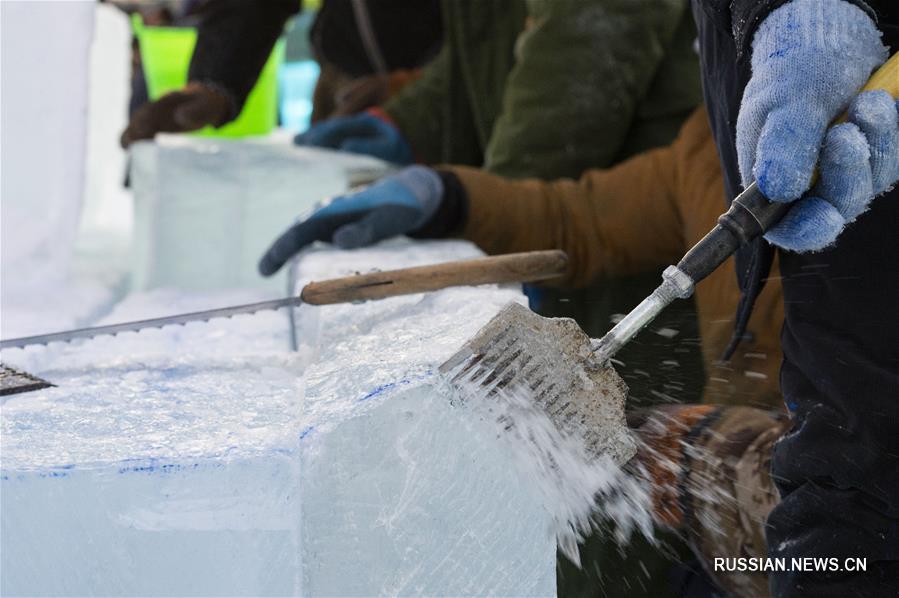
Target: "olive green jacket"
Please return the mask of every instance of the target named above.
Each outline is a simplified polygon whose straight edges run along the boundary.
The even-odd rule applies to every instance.
[[[513,177],[534,176],[543,178],[576,177],[588,168],[608,166],[645,149],[666,144],[674,138],[681,123],[701,101],[698,59],[692,48],[695,34],[687,0],[445,0],[444,5],[445,47],[421,77],[384,106],[415,150],[417,159],[426,164],[449,163],[484,167],[491,172]]]

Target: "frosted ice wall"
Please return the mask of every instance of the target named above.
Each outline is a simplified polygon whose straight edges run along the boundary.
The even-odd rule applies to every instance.
[[[58,284],[66,277],[78,223],[83,183],[89,53],[95,3],[3,2],[0,6],[2,73],[3,100],[0,104],[3,159],[0,193],[1,262],[5,297],[20,292],[22,288],[50,280]]]
[[[128,75],[130,67],[130,29],[125,15],[119,9],[92,1],[70,2],[18,2],[2,2],[2,126],[2,192],[0,196],[2,243],[0,252],[1,336],[6,338],[85,325],[108,310],[117,297],[126,270],[131,198],[122,187],[125,159],[117,139],[126,121]],[[100,238],[99,231],[115,233],[117,244],[111,246],[108,234]],[[85,226],[76,240],[80,216]]]
[[[529,481],[518,474],[493,427],[450,403],[434,375],[435,368],[509,300],[524,300],[516,289],[483,288],[450,290],[363,304],[299,309],[304,352],[286,353],[287,333],[285,313],[271,313],[66,345],[3,352],[4,360],[55,381],[60,387],[9,398],[0,409],[2,574],[2,594],[229,595],[388,595],[437,594],[550,595],[555,593],[555,548],[550,519]],[[355,252],[320,251],[309,254],[299,269],[304,279],[469,257],[478,252],[465,243],[393,244]],[[192,294],[159,291],[128,297],[105,322],[259,298],[257,291]]]

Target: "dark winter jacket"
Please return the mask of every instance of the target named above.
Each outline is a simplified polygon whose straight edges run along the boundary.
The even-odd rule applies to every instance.
[[[845,229],[835,245],[817,253],[778,253],[784,300],[784,325],[780,341],[784,359],[779,379],[793,427],[775,446],[771,467],[782,500],[769,514],[766,526],[768,556],[787,559],[822,556],[867,558],[867,573],[819,573],[791,570],[769,574],[774,597],[899,596],[899,342],[899,245],[895,236],[899,226],[899,188],[873,200],[870,209]],[[740,190],[734,129],[744,88],[749,80],[752,36],[761,20],[788,0],[692,0],[698,28],[705,97],[725,177],[726,201],[730,201]],[[737,254],[737,274],[743,294],[738,316],[738,335],[769,272],[775,250],[761,239]],[[883,33],[883,41],[895,53],[899,47],[899,3],[895,0],[849,0],[872,15]]]
[[[310,32],[310,38],[317,60],[336,66],[346,76],[354,78],[402,69],[420,68],[435,57],[442,45],[443,29],[441,14],[441,0],[366,0],[365,4],[350,0],[324,0]],[[369,30],[372,40],[365,40]]]
[[[198,5],[194,19],[199,34],[189,70],[189,80],[214,83],[232,96],[236,117],[245,102],[288,19],[301,9],[301,0],[267,0],[263,2],[251,2],[247,0],[207,0]],[[439,0],[369,0],[363,5],[377,49],[387,71],[418,67],[435,55],[441,45],[442,29]],[[360,26],[351,0],[324,0],[310,35],[318,57],[337,66],[346,74],[360,76],[375,73],[378,68],[362,37],[364,28]]]
[[[248,2],[244,0],[212,0],[204,3],[199,10],[197,27],[198,35],[191,61],[188,77],[189,81],[213,83],[230,94],[234,107],[232,118],[239,114],[247,97],[254,86],[263,67],[289,18],[300,10],[301,0],[267,0],[263,2]]]
[[[542,178],[577,177],[588,168],[608,166],[647,149],[668,144],[700,100],[698,61],[693,48],[695,34],[687,0],[444,0],[445,39],[442,51],[421,77],[384,106],[423,162],[482,166],[491,172],[512,177],[535,176]]]
[[[760,23],[772,11],[784,4],[789,0],[693,0],[693,10],[698,32],[703,75],[704,97],[724,172],[726,206],[742,189],[736,150],[736,123],[743,91],[751,75],[751,46],[754,33]],[[736,253],[737,274],[743,294],[743,300],[738,311],[736,337],[743,335],[754,302],[769,272],[774,253],[770,245],[760,239]],[[878,25],[884,34],[883,41],[894,52],[899,50],[899,0],[847,0],[861,7],[878,20]]]

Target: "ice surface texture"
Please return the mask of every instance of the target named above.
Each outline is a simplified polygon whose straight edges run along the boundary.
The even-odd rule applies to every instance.
[[[368,157],[353,157],[323,150],[295,147],[274,142],[251,142],[163,135],[155,142],[136,143],[132,152],[132,182],[135,198],[134,285],[138,290],[165,286],[200,289],[252,286],[282,289],[283,281],[261,279],[255,265],[268,245],[299,216],[321,200],[342,192],[356,179],[376,176],[387,171],[387,164]]]
[[[49,379],[60,387],[12,397],[0,409],[2,560],[2,594],[231,595],[384,595],[437,594],[550,595],[555,593],[555,547],[550,520],[531,482],[519,474],[490,424],[453,405],[437,387],[436,368],[509,300],[524,301],[518,289],[457,289],[368,303],[298,309],[303,345],[301,353],[287,353],[286,314],[273,312],[47,348],[5,351],[3,359]],[[300,278],[308,279],[471,257],[478,251],[465,243],[394,244],[352,252],[313,251],[299,268]],[[249,291],[195,294],[156,291],[127,298],[104,322],[264,298],[265,293]]]

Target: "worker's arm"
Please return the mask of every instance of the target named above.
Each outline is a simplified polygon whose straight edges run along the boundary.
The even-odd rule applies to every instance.
[[[629,469],[646,482],[652,503],[652,516],[657,525],[680,531],[684,535],[695,555],[712,575],[718,585],[730,595],[749,596],[767,596],[767,575],[762,572],[722,572],[713,566],[717,558],[734,556],[762,558],[766,555],[765,520],[779,498],[769,470],[773,445],[791,427],[783,411],[767,411],[745,406],[685,405],[660,406],[645,410],[636,410],[628,413],[628,423],[640,440],[638,454],[628,465]]]
[[[591,170],[580,179],[546,182],[534,179],[515,181],[470,168],[448,166],[435,170],[419,166],[410,167],[362,191],[340,197],[305,220],[290,226],[273,244],[260,261],[260,271],[267,276],[275,272],[295,254],[316,241],[333,242],[342,247],[360,247],[401,233],[420,238],[442,238],[460,236],[472,240],[489,254],[555,248],[563,249],[570,255],[570,273],[558,284],[585,285],[604,274],[634,273],[673,262],[685,251],[684,224],[679,217],[679,201],[693,185],[705,192],[703,161],[696,158],[714,151],[705,112],[698,110],[683,128],[673,145],[641,154],[609,170]]]
[[[885,90],[871,91],[855,96],[874,71],[889,55],[872,15],[857,4],[846,0],[792,0],[767,14],[754,32],[751,48],[752,75],[745,88],[736,125],[736,148],[744,187],[755,181],[761,191],[770,201],[797,204],[765,236],[769,242],[794,252],[819,251],[834,243],[845,227],[863,213],[872,199],[893,185],[899,176],[899,131],[895,101]],[[828,128],[829,124],[849,106],[849,122]],[[736,11],[749,5],[745,2],[734,2]],[[816,182],[813,174],[817,165],[820,176]]]
[[[447,169],[458,178],[466,194],[467,216],[460,234],[491,254],[557,248],[569,254],[570,271],[559,283],[568,286],[584,286],[604,275],[621,275],[646,271],[671,262],[684,250],[683,229],[674,200],[673,153],[669,147],[642,154],[611,169],[587,171],[579,180],[564,179],[548,182],[537,179],[512,180],[471,168],[457,167]]]
[[[413,149],[418,160],[425,164],[432,164],[440,160],[442,153],[442,145],[447,133],[444,129],[445,122],[440,117],[442,108],[448,100],[450,70],[452,66],[452,45],[445,39],[443,47],[434,60],[425,67],[420,78],[404,88],[384,105],[384,110],[398,127]]]
[[[433,62],[425,68],[420,78],[404,88],[382,108],[378,107],[357,114],[335,117],[316,123],[305,132],[295,136],[295,144],[329,148],[374,156],[395,164],[406,165],[413,163],[417,159],[425,163],[433,163],[441,154],[441,141],[444,137],[443,122],[439,117],[441,106],[447,101],[446,92],[448,85],[446,78],[451,59],[449,46],[445,46]]]
[[[491,172],[512,177],[534,176],[547,179],[563,176],[577,177],[588,168],[606,167],[621,160],[624,147],[636,118],[637,108],[647,95],[671,49],[679,24],[690,18],[687,0],[539,0],[529,3],[532,25],[521,35],[516,51],[516,63],[506,82],[501,115],[496,122],[486,154],[485,167]],[[683,69],[683,78],[696,82],[695,103],[699,101],[698,70],[694,56],[687,56],[689,69]],[[684,116],[696,104],[684,108]],[[667,98],[668,103],[678,102],[678,98]]]
[[[235,111],[230,118],[236,117],[253,87],[276,42],[280,36],[288,19],[300,9],[300,0],[267,0],[263,2],[247,2],[243,0],[216,0],[205,7],[198,31],[198,35],[189,70],[189,82],[209,82],[221,87],[232,96]]]
[[[719,188],[716,155],[706,112],[699,108],[683,125],[675,141],[667,147],[642,153],[611,168],[589,170],[578,180],[564,179],[548,182],[532,179],[515,181],[472,169],[447,167],[459,181],[466,197],[465,217],[461,235],[473,241],[490,254],[559,247],[569,253],[571,269],[563,284],[577,286],[589,284],[600,276],[632,274],[676,262],[697,233],[695,229],[704,227],[704,213],[717,207],[704,205],[710,189]],[[690,215],[688,223],[681,220],[681,213]]]
[[[590,171],[580,181],[566,180],[547,182],[535,179],[511,180],[468,167],[447,167],[436,170],[414,165],[361,191],[339,197],[307,219],[292,225],[273,244],[260,261],[260,273],[271,276],[292,256],[315,241],[331,242],[345,249],[368,245],[401,233],[421,238],[465,237],[490,254],[557,248],[569,253],[570,272],[559,284],[584,285],[601,275],[636,272],[669,262],[683,251],[682,227],[671,197],[670,177],[663,174],[672,159],[669,148],[646,153],[609,171]]]
[[[265,2],[248,2],[241,0],[217,0],[204,5],[188,76],[188,83],[183,89],[172,92],[142,106],[136,110],[121,137],[123,148],[140,139],[149,139],[161,132],[182,132],[196,130],[208,125],[221,126],[237,117],[243,106],[289,17],[300,9],[300,0],[269,0]]]

